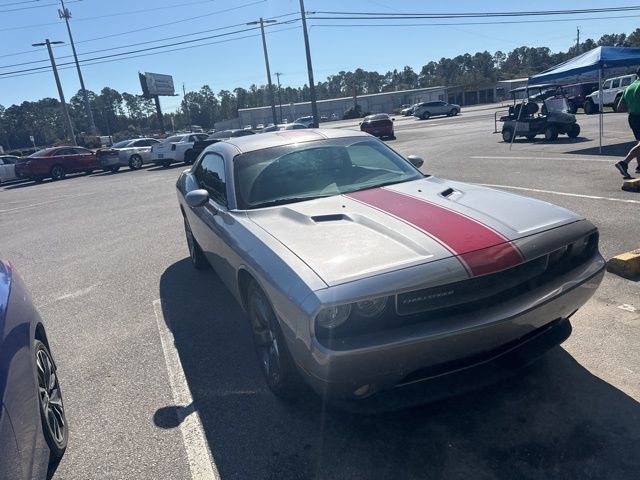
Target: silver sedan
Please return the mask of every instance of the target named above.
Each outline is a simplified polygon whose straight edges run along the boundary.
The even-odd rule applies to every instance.
[[[177,192],[192,264],[199,269],[211,265],[247,313],[259,361],[269,388],[283,397],[296,396],[304,384],[332,399],[355,400],[438,383],[450,395],[453,379],[466,387],[499,379],[565,340],[571,332],[570,317],[591,297],[603,277],[605,263],[598,250],[598,230],[587,220],[563,208],[522,196],[425,175],[418,168],[423,161],[416,157],[404,158],[368,134],[336,129],[282,131],[228,140],[209,146],[194,165],[179,176]]]

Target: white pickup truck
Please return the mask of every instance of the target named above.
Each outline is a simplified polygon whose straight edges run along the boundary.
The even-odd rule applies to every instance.
[[[612,107],[614,111],[616,111],[618,102],[627,87],[638,77],[634,74],[633,74],[607,79],[603,84],[602,91],[602,103],[603,107],[607,106]],[[588,95],[584,103],[584,110],[586,114],[591,114],[599,112],[600,97],[600,93],[598,89],[592,93]]]

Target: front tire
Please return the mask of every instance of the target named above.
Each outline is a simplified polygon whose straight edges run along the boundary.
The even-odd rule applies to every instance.
[[[580,126],[576,123],[577,124],[572,124],[567,130],[567,134],[569,138],[577,138],[580,133]]]
[[[184,225],[186,238],[190,256],[191,263],[196,270],[204,270],[209,268],[209,264],[204,253],[199,245],[196,240],[192,232],[189,224],[185,216],[183,214]]]
[[[57,165],[53,166],[50,172],[50,177],[51,175],[52,180],[56,181],[64,179],[66,175],[66,173],[64,169],[61,165]]]
[[[510,128],[504,128],[502,131],[502,135],[503,141],[510,144],[513,138],[513,130]]]
[[[299,398],[302,391],[302,380],[290,354],[277,319],[267,298],[257,283],[253,279],[247,289],[247,309],[254,339],[254,344],[262,372],[269,389],[278,397],[288,400]]]
[[[137,155],[132,155],[130,159],[129,160],[129,168],[132,170],[137,170],[141,168],[143,164],[142,158],[139,155],[135,154]]]
[[[66,449],[68,441],[68,427],[59,383],[55,365],[48,348],[42,341],[36,339],[34,345],[38,386],[39,407],[44,436],[54,460],[59,460],[63,455]]]
[[[424,112],[420,117],[422,120],[426,120],[430,118],[431,115],[430,112],[426,111],[428,112]]]

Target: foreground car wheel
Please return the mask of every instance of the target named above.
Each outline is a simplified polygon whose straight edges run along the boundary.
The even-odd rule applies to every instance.
[[[279,397],[291,400],[299,397],[301,393],[302,382],[288,350],[277,320],[268,300],[256,282],[251,280],[247,293],[247,300],[248,312],[254,339],[254,344],[262,372],[269,388]]]
[[[194,237],[187,219],[183,216],[185,232],[186,237],[191,261],[195,269],[199,270],[203,270],[209,268],[209,264],[201,248],[197,242]]]
[[[544,133],[546,141],[555,141],[558,137],[558,129],[554,126],[547,126]]]
[[[506,128],[502,130],[502,137],[504,142],[510,143],[512,140],[513,135],[513,131],[509,128]]]
[[[61,458],[67,446],[68,438],[68,429],[60,387],[54,363],[47,347],[44,343],[35,339],[35,351],[40,410],[44,436],[53,458],[57,460]]]
[[[129,162],[129,166],[131,170],[137,170],[141,168],[143,163],[142,158],[138,155],[134,155],[130,158]]]
[[[580,127],[578,124],[574,124],[568,129],[567,134],[570,138],[576,138],[580,133]]]
[[[66,173],[63,167],[59,165],[57,165],[51,168],[50,174],[51,178],[55,181],[64,179],[66,175]]]

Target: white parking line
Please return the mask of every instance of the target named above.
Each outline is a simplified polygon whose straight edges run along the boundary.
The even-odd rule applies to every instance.
[[[34,208],[38,206],[45,205],[61,201],[70,198],[75,198],[84,196],[95,195],[95,193],[83,193],[85,194],[80,194],[60,196],[57,198],[50,200],[22,206],[4,210],[0,210],[0,214],[13,212],[31,208]]]
[[[185,407],[178,410],[180,428],[189,463],[192,480],[219,480],[220,476],[209,448],[199,414],[193,405],[193,400],[181,363],[180,358],[175,346],[175,340],[173,334],[168,326],[170,319],[163,317],[161,299],[153,301],[153,306],[166,364],[174,402],[177,407]]]
[[[492,188],[498,188],[509,189],[533,192],[542,193],[552,194],[564,196],[574,197],[597,200],[603,200],[623,203],[636,204],[640,204],[640,200],[624,199],[609,197],[596,196],[563,192],[553,191],[531,188],[504,185],[486,184],[480,184],[480,185]]]
[[[583,157],[575,157],[568,155],[565,157],[550,157],[540,156],[536,157],[528,156],[470,156],[470,158],[475,159],[487,159],[510,160],[525,160],[536,161],[540,160],[561,161],[573,160],[574,161],[590,161],[595,162],[608,163],[613,165],[614,161],[610,159],[597,158]]]

